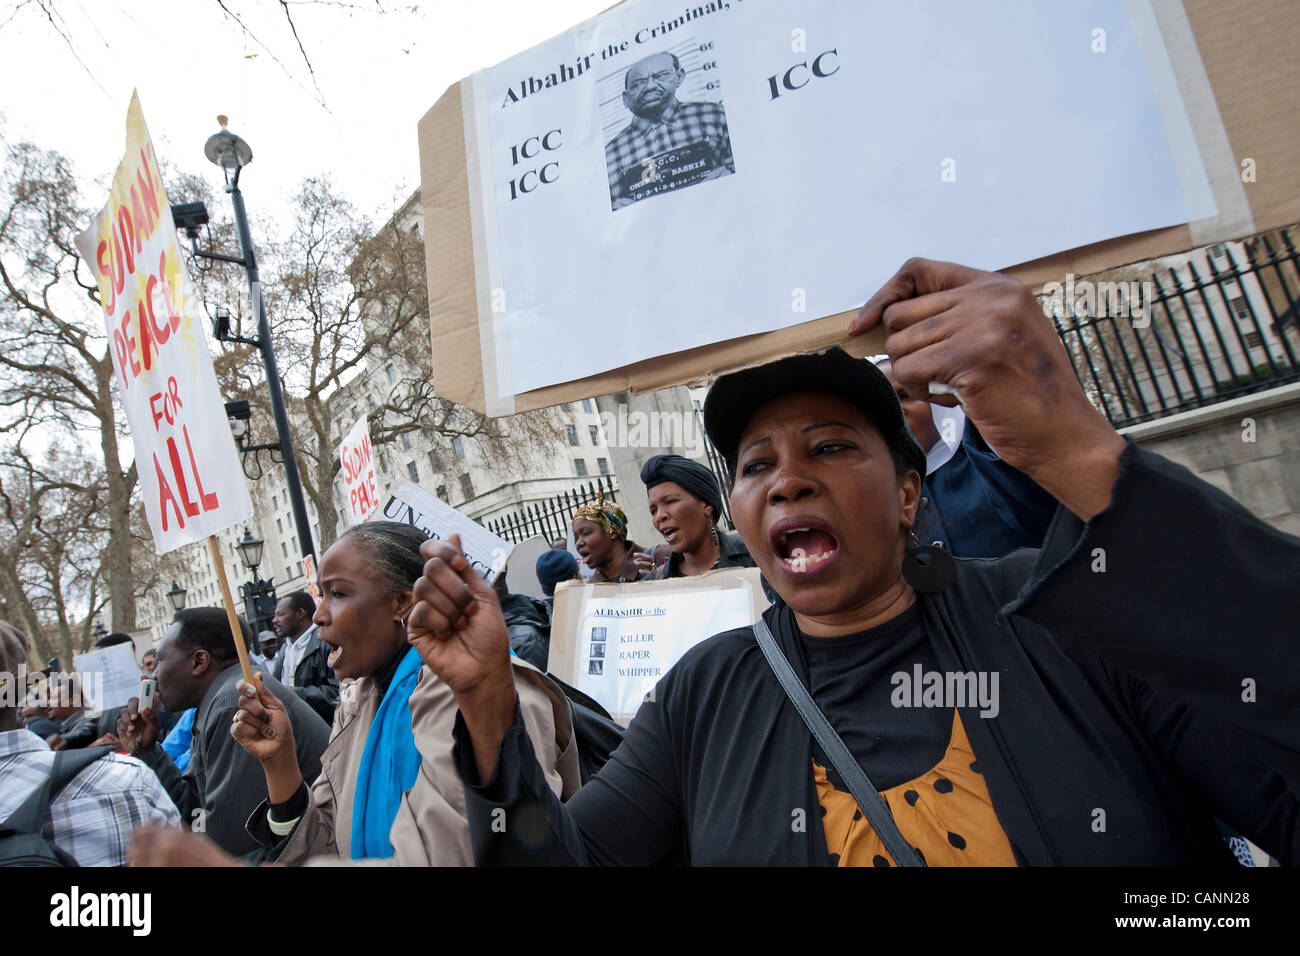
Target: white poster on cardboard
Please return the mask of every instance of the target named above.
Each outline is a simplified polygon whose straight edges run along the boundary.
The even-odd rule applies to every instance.
[[[514,546],[407,479],[397,479],[390,487],[380,510],[372,515],[372,520],[382,519],[409,523],[423,531],[432,539],[443,540],[454,534],[460,535],[462,549],[471,565],[488,583],[492,583],[507,563],[512,553]]]
[[[713,635],[754,623],[768,603],[761,589],[759,570],[750,568],[726,568],[693,577],[623,584],[612,583],[591,585],[568,583],[557,586],[548,666],[551,672],[598,701],[618,721],[625,724],[632,719],[645,696],[688,650]]]
[[[78,236],[75,243],[99,286],[114,373],[129,425],[145,511],[158,555],[202,539],[252,515],[252,505],[216,379],[199,313],[182,260],[170,206],[137,95],[133,95],[128,112],[125,156],[115,172],[108,203],[87,230]]]
[[[684,6],[677,0],[631,0],[469,79],[473,116],[470,181],[482,183],[470,199],[482,212],[475,237],[487,254],[480,333],[489,337],[502,396],[572,380],[675,351],[787,326],[858,307],[911,255],[997,270],[1071,248],[1214,215],[1215,205],[1200,157],[1165,132],[1179,125],[1163,113],[1152,88],[1172,78],[1167,56],[1144,56],[1125,10],[1130,0],[886,3],[727,0]],[[589,347],[594,328],[602,329],[600,349]]]

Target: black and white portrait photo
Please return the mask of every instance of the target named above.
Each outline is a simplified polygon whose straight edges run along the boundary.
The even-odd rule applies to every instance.
[[[631,65],[623,76],[622,103],[631,114],[631,121],[606,144],[605,149],[612,209],[618,209],[645,198],[723,176],[735,171],[725,111],[719,102],[679,100],[677,91],[688,75],[678,55],[665,51],[646,56]]]

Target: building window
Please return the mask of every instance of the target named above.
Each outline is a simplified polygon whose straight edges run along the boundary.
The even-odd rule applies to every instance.
[[[452,440],[453,450],[455,456],[457,460],[465,460],[465,453],[462,438],[459,436],[454,436]]]
[[[432,471],[436,473],[439,469],[436,451],[430,450],[428,454],[429,463]]]
[[[579,445],[579,441],[576,427],[572,425],[567,425],[566,429],[569,445],[575,447]]]
[[[600,445],[599,431],[598,426],[593,425],[589,426],[588,425],[591,442],[595,447]]]
[[[591,399],[583,399],[581,404],[584,411],[588,413],[593,413],[594,409],[593,404]]]
[[[464,474],[460,476],[461,492],[467,500],[474,498],[474,491],[470,474]]]
[[[277,517],[277,528],[282,534],[284,530],[283,525],[282,519]]]
[[[282,541],[281,543],[282,551],[282,557],[288,557],[288,548],[286,543]]]
[[[1223,244],[1219,243],[1211,246],[1209,250],[1210,255],[1215,258],[1219,258],[1225,256],[1225,248]]]
[[[396,384],[397,378],[395,370],[391,363],[385,367],[385,371],[389,385],[391,386]]]
[[[278,504],[277,495],[273,494],[272,499],[272,506],[273,510],[278,508]]]
[[[401,444],[403,449],[408,450],[411,448],[411,439],[408,432],[402,432],[400,436]]]
[[[417,483],[420,481],[417,463],[414,460],[407,463],[407,471],[411,481]]]
[[[320,531],[319,524],[315,523],[313,526],[314,530],[314,536],[316,541],[319,542],[320,540]]]
[[[585,459],[573,459],[574,463],[575,471],[578,476],[585,476],[588,474]]]
[[[597,459],[598,468],[600,475],[606,475],[610,474],[608,462],[606,458],[601,457]]]
[[[446,501],[447,499],[447,486],[444,484],[438,486],[436,495],[439,500]]]
[[[336,482],[334,486],[336,493],[336,498],[339,502],[344,500],[344,494],[342,485],[340,483]]]
[[[1244,333],[1244,342],[1247,347],[1252,348],[1262,348],[1263,344],[1262,337],[1260,333],[1256,331],[1252,331]]]
[[[1250,307],[1245,297],[1235,297],[1230,300],[1230,305],[1238,320],[1245,321],[1249,321],[1251,317]]]

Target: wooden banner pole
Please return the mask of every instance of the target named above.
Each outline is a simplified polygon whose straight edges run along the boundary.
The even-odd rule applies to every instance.
[[[251,663],[226,575],[218,541],[215,535],[209,535],[207,540],[209,551],[220,587],[224,605],[244,677],[249,684],[256,687],[251,668]]]

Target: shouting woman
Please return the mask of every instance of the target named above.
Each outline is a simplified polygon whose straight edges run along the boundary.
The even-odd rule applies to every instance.
[[[709,469],[697,462],[675,455],[656,455],[645,462],[640,476],[647,489],[651,519],[671,550],[667,559],[651,576],[657,579],[693,576],[719,567],[754,567],[754,562],[742,540],[719,530],[717,525],[722,513],[722,497],[717,480]],[[653,558],[641,552],[635,558],[644,570],[651,570]]]
[[[322,597],[313,618],[329,651],[329,663],[341,681],[352,680],[340,700],[330,742],[321,759],[321,775],[309,786],[297,769],[292,729],[282,704],[264,687],[240,682],[241,707],[231,728],[232,735],[263,765],[269,798],[249,818],[248,833],[270,850],[269,859],[291,864],[322,856],[349,859],[388,859],[400,865],[470,865],[472,859],[463,786],[451,760],[451,733],[457,707],[449,686],[421,665],[420,657],[407,641],[406,619],[412,604],[412,582],[421,575],[423,532],[405,523],[374,521],[351,528],[324,553],[318,570]],[[547,783],[562,799],[578,788],[577,757],[568,705],[561,691],[538,671],[516,658],[513,667],[524,723],[544,764]],[[135,848],[137,861],[159,865],[217,863],[219,859],[182,835],[155,834],[161,849]]]
[[[1211,485],[1118,435],[1083,394],[1058,337],[1023,284],[949,263],[912,260],[865,305],[849,333],[883,326],[895,376],[911,391],[955,394],[990,446],[1060,502],[1041,550],[1022,549],[1000,560],[956,560],[913,539],[924,461],[885,375],[840,350],[790,358],[719,378],[705,402],[705,427],[736,475],[729,501],[738,529],[779,599],[756,626],[719,634],[689,651],[647,697],[608,764],[564,807],[546,787],[516,708],[505,628],[490,589],[460,569],[463,559],[445,542],[428,542],[409,632],[427,662],[451,684],[461,711],[456,751],[480,862],[507,863],[873,865],[1234,865],[1215,822],[1221,819],[1285,862],[1300,859],[1300,649],[1285,607],[1300,588],[1300,541],[1265,525]],[[520,840],[514,816],[536,819],[536,801],[546,806],[547,840]]]
[[[627,516],[618,505],[605,501],[602,493],[597,501],[583,505],[573,514],[572,529],[577,552],[587,566],[593,568],[592,583],[638,581],[648,576],[649,571],[639,565],[637,558],[649,554],[627,538]]]

